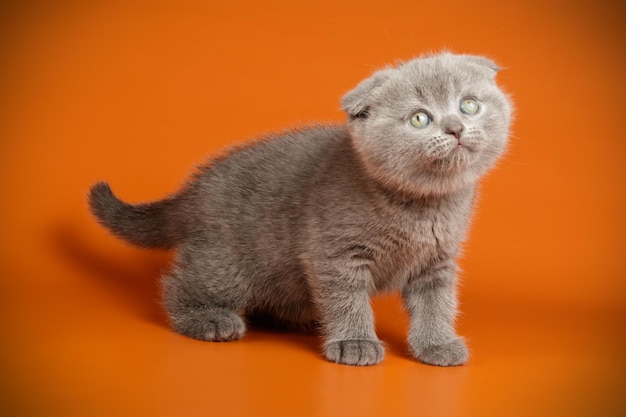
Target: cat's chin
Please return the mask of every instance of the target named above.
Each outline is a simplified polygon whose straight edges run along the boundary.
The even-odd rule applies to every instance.
[[[415,190],[418,194],[427,195],[443,195],[457,192],[463,189],[474,187],[482,175],[483,171],[480,167],[478,159],[476,154],[466,149],[453,150],[448,158],[437,160],[425,167],[423,167],[417,171],[409,186]]]

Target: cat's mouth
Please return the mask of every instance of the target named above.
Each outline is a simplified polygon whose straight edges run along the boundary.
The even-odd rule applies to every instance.
[[[479,150],[476,145],[466,141],[460,140],[453,144],[451,142],[444,150],[443,148],[439,159],[446,160],[462,158],[463,159],[467,159],[468,162],[474,159],[475,155]]]
[[[457,154],[468,153],[477,153],[480,149],[480,143],[472,136],[464,136],[456,139],[445,138],[443,141],[441,137],[434,138],[426,148],[426,152],[435,159],[445,159]]]
[[[481,149],[481,143],[475,140],[471,137],[466,138],[462,138],[457,140],[449,149],[445,159],[454,159],[457,163],[464,162],[468,164],[472,162],[477,158],[479,153]]]
[[[457,153],[467,152],[468,153],[475,153],[477,150],[473,147],[467,144],[468,143],[463,143],[459,142],[452,148],[449,154],[449,155],[453,155]]]

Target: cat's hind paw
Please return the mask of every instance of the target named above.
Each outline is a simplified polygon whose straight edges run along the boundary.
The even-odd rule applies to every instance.
[[[470,355],[462,337],[457,337],[457,338],[447,343],[439,345],[433,345],[417,349],[415,346],[411,346],[411,350],[413,354],[420,362],[431,365],[440,366],[457,366],[465,364],[468,360],[469,356]]]
[[[382,344],[379,340],[365,339],[359,339],[355,340],[350,340],[334,341],[328,342],[325,346],[325,356],[328,361],[342,364],[359,366],[374,365],[380,363],[384,356],[384,350]]]

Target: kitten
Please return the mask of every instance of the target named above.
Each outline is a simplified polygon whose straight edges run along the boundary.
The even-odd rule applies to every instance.
[[[372,365],[383,360],[383,347],[375,332],[370,295],[381,292],[400,290],[410,317],[409,345],[412,355],[423,363],[444,366],[465,364],[469,354],[462,338],[455,333],[457,267],[455,261],[468,228],[478,181],[505,150],[512,111],[506,95],[495,85],[496,64],[483,57],[445,53],[416,59],[375,73],[343,97],[341,104],[348,116],[347,125],[324,125],[287,132],[236,149],[202,167],[178,193],[157,202],[129,205],[115,197],[106,183],[95,184],[90,193],[91,211],[108,230],[126,241],[147,248],[176,248],[176,264],[163,278],[164,303],[175,332],[205,341],[229,341],[243,338],[246,328],[244,317],[265,316],[294,327],[315,323],[324,338],[324,355],[330,361],[352,365]]]

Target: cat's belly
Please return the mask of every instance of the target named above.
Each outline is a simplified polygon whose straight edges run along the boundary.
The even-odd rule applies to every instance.
[[[251,286],[247,303],[250,309],[249,313],[271,317],[278,322],[290,325],[300,325],[315,321],[315,309],[312,301],[312,296],[303,271],[294,262],[275,267],[261,273],[257,272]]]

